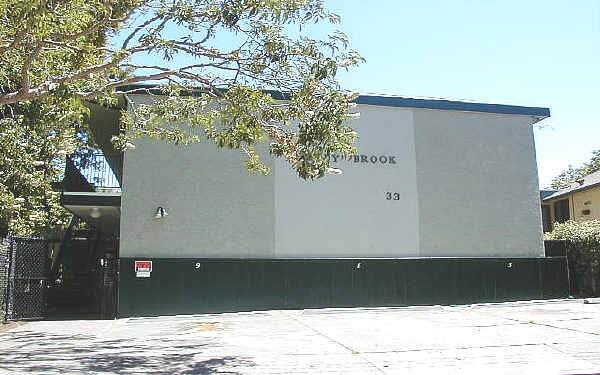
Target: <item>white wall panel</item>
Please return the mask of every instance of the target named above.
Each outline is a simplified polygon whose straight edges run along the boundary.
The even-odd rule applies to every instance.
[[[343,175],[329,175],[322,181],[309,182],[300,180],[283,162],[276,163],[275,184],[275,249],[277,257],[393,257],[418,256],[418,206],[415,165],[414,132],[412,111],[404,109],[372,106],[359,106],[362,118],[351,123],[360,134],[358,160],[339,160],[333,164],[343,170]],[[392,194],[392,200],[385,199],[388,192]]]

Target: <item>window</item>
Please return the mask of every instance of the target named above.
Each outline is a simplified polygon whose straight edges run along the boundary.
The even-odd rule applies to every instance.
[[[551,206],[549,205],[542,205],[542,212],[543,232],[545,232],[543,233],[552,231],[551,218]]]
[[[569,208],[569,200],[568,198],[566,199],[560,200],[554,203],[554,221],[557,222],[561,223],[569,220],[570,219]]]

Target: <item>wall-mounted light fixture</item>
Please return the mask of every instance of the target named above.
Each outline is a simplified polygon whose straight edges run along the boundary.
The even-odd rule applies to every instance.
[[[161,206],[159,206],[158,208],[157,206],[156,212],[154,216],[155,219],[160,219],[165,217],[168,216],[167,210]]]
[[[90,217],[96,219],[100,217],[101,216],[101,212],[98,207],[93,207],[90,212]]]

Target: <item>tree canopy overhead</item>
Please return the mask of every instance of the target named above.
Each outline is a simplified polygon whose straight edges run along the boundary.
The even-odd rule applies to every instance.
[[[578,167],[574,167],[570,165],[568,169],[564,171],[553,179],[551,185],[552,189],[565,189],[569,187],[578,180],[583,178],[588,175],[597,171],[600,170],[600,149],[592,151],[592,156],[589,161]]]
[[[27,228],[32,214],[43,212],[46,224],[58,221],[55,211],[57,201],[48,184],[60,174],[60,158],[86,145],[87,138],[75,136],[85,130],[88,112],[83,103],[89,101],[110,105],[115,103],[115,94],[141,91],[130,84],[163,83],[161,95],[154,105],[138,105],[135,111],[124,113],[120,133],[114,139],[115,145],[123,149],[134,146],[137,137],[152,137],[180,145],[197,142],[203,137],[222,147],[238,149],[245,155],[249,169],[266,173],[268,169],[253,148],[259,142],[268,142],[271,155],[285,158],[303,179],[314,179],[336,171],[329,167],[330,154],[351,155],[358,135],[343,121],[358,114],[349,114],[355,94],[343,91],[336,79],[337,70],[355,66],[364,61],[358,53],[349,49],[347,37],[337,30],[318,40],[306,37],[303,31],[313,23],[337,24],[341,17],[328,11],[320,0],[0,0],[0,131],[5,144],[0,151],[0,227]],[[284,93],[286,100],[276,101],[266,89]],[[180,95],[191,90],[197,95]]]

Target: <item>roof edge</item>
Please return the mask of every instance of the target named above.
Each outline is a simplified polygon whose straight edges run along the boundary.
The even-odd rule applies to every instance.
[[[383,106],[425,109],[450,110],[459,111],[478,112],[500,114],[527,115],[542,118],[550,117],[550,112],[549,108],[541,107],[535,107],[475,102],[443,99],[417,98],[393,96],[360,95],[357,101],[358,104],[379,105]]]
[[[564,191],[563,192],[559,191],[552,195],[547,197],[542,200],[544,202],[551,201],[555,199],[570,195],[571,194],[580,192],[588,190],[593,188],[600,187],[600,182],[599,182],[592,184],[581,187],[576,189]]]
[[[392,96],[365,94],[361,94],[356,101],[357,104],[422,109],[444,110],[498,114],[506,114],[532,116],[536,118],[536,122],[551,116],[549,108],[543,107],[520,106],[516,105],[487,103],[433,98],[423,98],[399,96]],[[119,87],[120,94],[142,94],[145,92],[155,94],[161,94],[160,85],[148,84],[133,84]],[[286,100],[290,98],[289,93],[272,90],[264,90],[277,100]],[[204,91],[198,89],[198,91],[190,91],[183,94],[192,96],[199,95]]]

